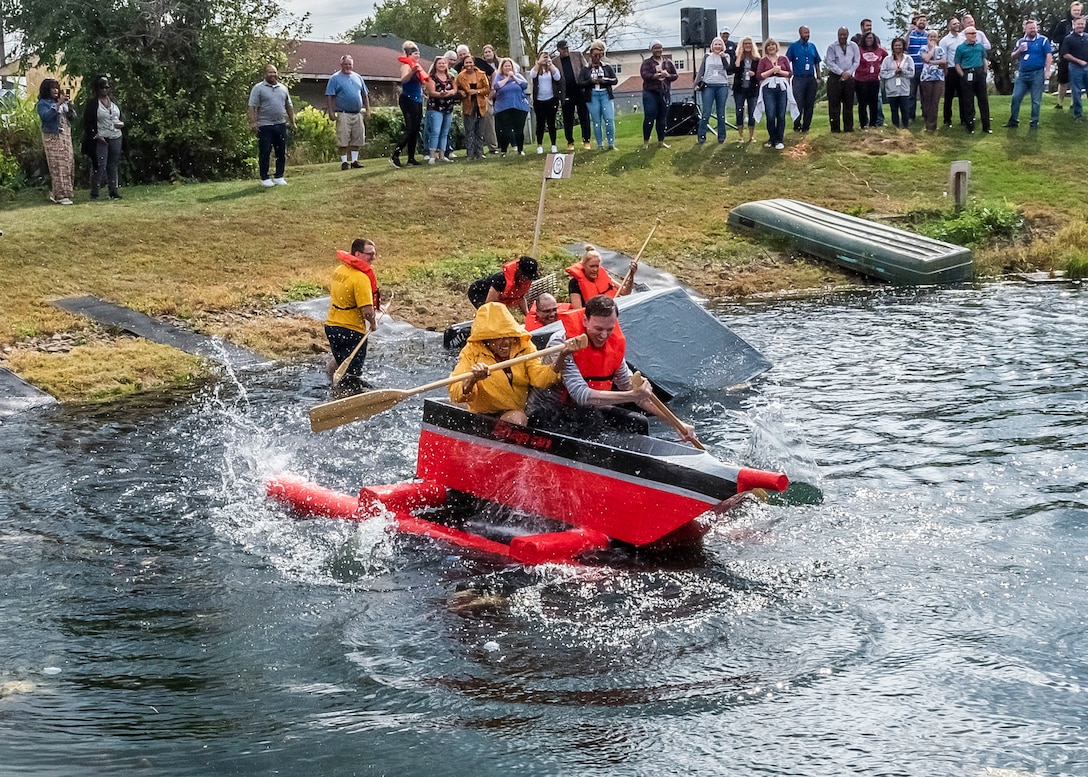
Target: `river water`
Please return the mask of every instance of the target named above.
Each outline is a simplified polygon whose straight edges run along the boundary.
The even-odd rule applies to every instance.
[[[0,775],[489,775],[526,774],[933,775],[1088,775],[1088,638],[1084,606],[1088,572],[1088,400],[1088,294],[1071,288],[988,285],[977,289],[846,293],[799,301],[718,309],[717,314],[776,364],[746,395],[682,397],[674,406],[721,458],[785,471],[822,489],[822,504],[749,504],[706,536],[704,557],[664,567],[512,569],[417,538],[391,536],[381,524],[294,520],[263,498],[265,477],[288,470],[343,490],[410,477],[419,422],[418,402],[320,436],[308,432],[306,411],[327,396],[319,366],[298,366],[223,378],[195,392],[137,399],[103,407],[47,408],[0,420]],[[371,350],[376,384],[410,387],[442,375],[453,363],[433,342],[408,338]]]

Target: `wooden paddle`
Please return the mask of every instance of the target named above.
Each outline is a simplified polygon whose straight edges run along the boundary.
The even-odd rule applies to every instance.
[[[657,228],[662,221],[658,218],[635,258],[628,270],[618,289],[630,288],[634,280],[634,274],[637,269],[637,266],[644,251]]]
[[[381,389],[317,405],[310,410],[311,429],[315,432],[327,430],[358,420],[366,419],[391,408],[410,397],[459,382],[471,376],[471,372],[452,375],[447,378],[410,389]],[[489,374],[531,360],[558,353],[566,347],[565,343],[487,366]],[[581,335],[567,342],[576,344],[578,350],[589,344],[587,335]]]
[[[687,431],[683,423],[665,404],[661,399],[651,392],[650,396],[650,400],[654,406],[665,420],[678,431],[681,435],[685,435]],[[636,389],[644,383],[644,379],[638,371],[633,373],[631,382],[632,388]],[[707,450],[697,439],[693,439],[692,444],[697,448],[701,450]]]
[[[361,348],[367,340],[372,330],[368,329],[364,334],[360,341],[350,354],[336,369],[332,378],[332,387],[337,387],[343,379],[348,369]],[[376,319],[375,324],[381,320],[390,307],[392,300],[392,295],[390,301],[384,310],[379,307],[379,313]]]

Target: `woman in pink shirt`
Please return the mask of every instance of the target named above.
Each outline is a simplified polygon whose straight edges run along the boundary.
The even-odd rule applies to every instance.
[[[887,56],[887,51],[880,46],[872,32],[868,32],[862,38],[859,44],[860,56],[860,63],[855,72],[855,92],[858,104],[859,128],[876,126],[877,121],[881,63]]]
[[[763,47],[763,55],[758,64],[756,72],[760,86],[769,137],[769,141],[764,145],[781,151],[784,147],[784,136],[785,118],[792,74],[790,63],[786,56],[779,56],[779,46],[776,40],[768,38]]]

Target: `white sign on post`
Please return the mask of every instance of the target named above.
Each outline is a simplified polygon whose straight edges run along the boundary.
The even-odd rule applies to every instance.
[[[536,257],[544,209],[546,187],[548,180],[565,179],[570,179],[574,158],[574,154],[560,154],[556,153],[547,155],[543,176],[541,191],[533,240],[532,256]]]
[[[570,179],[572,170],[574,154],[549,154],[547,158],[545,169],[545,178],[550,179]]]

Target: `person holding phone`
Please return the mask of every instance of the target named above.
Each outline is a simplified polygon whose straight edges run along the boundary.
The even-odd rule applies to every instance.
[[[42,140],[51,181],[50,201],[62,205],[72,205],[74,164],[70,125],[71,111],[70,92],[62,92],[58,80],[47,78],[42,81],[39,91],[37,111],[42,124]]]
[[[92,94],[83,113],[83,132],[82,151],[92,161],[90,196],[91,200],[98,200],[101,186],[106,185],[111,199],[121,199],[118,182],[118,171],[122,148],[122,132],[124,125],[119,107],[112,99],[109,79],[103,75],[94,80]]]

